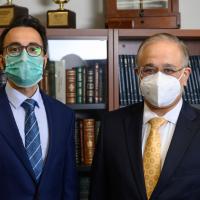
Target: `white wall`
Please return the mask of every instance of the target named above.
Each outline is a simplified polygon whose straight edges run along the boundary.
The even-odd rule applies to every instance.
[[[198,0],[179,0],[179,10],[181,14],[181,28],[190,29],[200,29],[200,1]]]
[[[66,9],[72,10],[76,12],[77,16],[77,28],[104,28],[104,21],[103,4],[103,0],[70,0],[65,6]],[[179,0],[179,9],[181,13],[181,28],[190,29],[200,29],[200,0]],[[46,24],[46,14],[47,10],[54,10],[58,8],[58,6],[52,2],[54,1],[52,0],[13,0],[13,3],[22,6],[29,8],[29,13],[37,17],[45,24]],[[3,5],[2,4],[6,3],[6,0],[0,0],[0,4]]]

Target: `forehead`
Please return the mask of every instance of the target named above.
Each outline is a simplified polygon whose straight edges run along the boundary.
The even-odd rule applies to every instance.
[[[28,27],[16,27],[9,30],[9,31],[5,37],[4,42],[4,46],[6,46],[14,42],[20,43],[20,44],[25,46],[29,44],[30,43],[39,43],[37,44],[42,45],[42,39],[40,35],[34,28]]]
[[[164,40],[160,41],[155,41],[145,45],[140,54],[139,59],[139,64],[142,65],[143,65],[147,63],[160,64],[173,64],[176,66],[180,66],[178,65],[182,64],[183,57],[182,52],[179,45],[176,43],[172,41]]]

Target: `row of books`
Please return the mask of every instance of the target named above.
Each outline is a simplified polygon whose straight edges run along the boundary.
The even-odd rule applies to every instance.
[[[105,74],[106,60],[93,60],[87,61],[88,66],[75,66],[71,68],[66,69],[65,64],[66,66],[65,60],[59,61],[49,61],[46,68],[44,72],[43,78],[40,84],[41,89],[47,94],[59,100],[64,103],[70,104],[101,103],[105,102],[106,88]]]
[[[89,166],[93,163],[92,162],[93,156],[95,148],[96,140],[99,132],[100,122],[101,121],[95,121],[95,119],[91,118],[87,118],[83,119],[78,119],[76,120],[75,129],[75,146],[76,158],[76,162],[77,166],[82,166],[80,165]]]
[[[189,79],[187,83],[187,87],[184,88],[184,91],[183,96],[184,100],[191,104],[200,104],[200,56],[190,56],[189,61],[190,62],[189,64],[191,68],[191,73],[189,77]]]
[[[120,106],[124,106],[136,103],[143,101],[143,98],[140,91],[138,77],[134,70],[136,66],[136,56],[134,55],[119,55],[119,89],[120,97],[119,95]],[[184,88],[183,99],[187,102],[191,104],[200,104],[200,56],[190,56],[189,58],[190,62],[190,66],[192,70],[186,87]]]
[[[139,85],[138,78],[135,72],[136,62],[136,56],[134,55],[119,55],[119,91],[120,95],[119,98],[120,106],[124,106],[140,102],[143,100],[141,93],[139,89]]]
[[[99,63],[95,63],[94,65],[86,67],[82,66],[66,70],[66,103],[70,104],[71,103],[103,103],[105,99],[105,87],[104,70],[105,66],[100,65]]]

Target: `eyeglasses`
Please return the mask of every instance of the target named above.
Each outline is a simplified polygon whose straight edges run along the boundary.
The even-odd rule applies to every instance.
[[[154,75],[155,74],[159,71],[160,71],[165,74],[167,75],[171,75],[172,76],[176,75],[176,73],[180,71],[184,68],[186,67],[182,67],[178,69],[174,66],[168,65],[169,66],[165,66],[160,69],[157,67],[151,66],[147,66],[139,68],[139,73],[140,71],[141,76],[145,77],[146,76]]]
[[[4,49],[6,49],[6,52],[9,56],[14,57],[21,55],[21,54],[24,48],[25,50],[26,48],[26,51],[30,56],[35,57],[40,56],[43,50],[43,47],[35,43],[30,43],[29,45],[25,46],[22,45],[18,43],[13,43],[3,48]]]

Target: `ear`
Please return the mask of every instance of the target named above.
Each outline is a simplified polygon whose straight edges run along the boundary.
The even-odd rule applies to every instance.
[[[2,54],[0,54],[0,70],[4,69],[4,59]]]
[[[137,66],[134,70],[137,75],[139,76],[139,68]]]
[[[48,56],[46,53],[44,57],[43,56],[44,59],[43,70],[45,69],[47,64]]]
[[[183,86],[186,86],[187,84],[187,82],[189,78],[191,72],[191,68],[190,67],[186,67],[184,70],[183,77],[182,78],[182,82]]]

